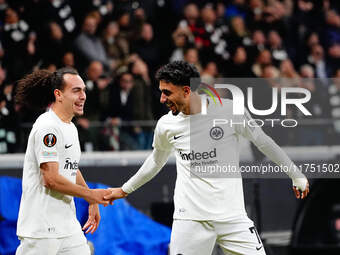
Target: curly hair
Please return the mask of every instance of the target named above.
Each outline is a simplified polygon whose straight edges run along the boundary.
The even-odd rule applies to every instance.
[[[66,74],[71,74],[78,75],[78,72],[74,68],[65,67],[53,72],[46,70],[37,70],[32,73],[27,75],[22,79],[17,82],[16,94],[15,95],[15,100],[17,104],[23,106],[35,109],[43,109],[55,101],[54,90],[56,89],[63,90],[65,85],[63,76]]]
[[[195,66],[184,61],[175,61],[165,65],[158,70],[156,74],[156,80],[160,81],[164,81],[168,83],[171,83],[177,86],[190,86],[190,79],[193,78],[199,78],[200,76],[199,72],[198,71]],[[195,79],[199,84],[199,79]],[[196,88],[196,85],[195,87],[192,88]]]

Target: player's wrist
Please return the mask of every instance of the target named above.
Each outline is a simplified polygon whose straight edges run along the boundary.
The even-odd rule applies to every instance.
[[[95,197],[93,196],[95,195],[93,191],[94,190],[88,189],[90,188],[85,188],[84,192],[82,193],[84,194],[83,198],[90,204],[94,204]]]
[[[294,187],[295,186],[298,189],[302,191],[305,191],[306,190],[308,181],[306,177],[303,174],[303,176],[295,178],[292,179],[292,183]]]
[[[125,192],[122,187],[119,189],[120,193],[120,194],[122,198],[127,197],[129,193]]]
[[[123,184],[121,188],[120,188],[122,193],[125,193],[126,195],[126,196],[132,192],[133,192],[133,189],[126,183],[124,184]]]

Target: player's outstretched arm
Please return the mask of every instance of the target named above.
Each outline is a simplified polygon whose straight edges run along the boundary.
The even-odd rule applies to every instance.
[[[286,153],[267,135],[262,131],[261,131],[257,137],[252,141],[262,153],[263,152],[269,159],[275,163],[280,166],[285,166],[290,170],[286,173],[292,180],[293,190],[297,199],[304,199],[308,195],[309,191],[309,183],[307,179],[303,173],[299,169],[290,159]]]
[[[41,164],[40,167],[45,187],[59,192],[64,194],[83,198],[90,204],[100,204],[107,205],[109,201],[104,200],[104,196],[110,193],[108,190],[102,189],[90,189],[81,185],[72,183],[67,179],[58,173],[58,162],[47,162]]]
[[[258,149],[272,161],[280,166],[284,166],[289,171],[285,173],[292,179],[293,189],[296,197],[302,199],[306,197],[309,192],[309,184],[307,179],[303,173],[299,169],[290,159],[286,153],[267,135],[264,133],[260,127],[253,126],[247,125],[236,125],[235,128],[236,133],[237,133],[248,139],[254,143]],[[243,121],[248,124],[252,119],[248,111],[246,111],[244,115],[235,119],[239,122]],[[302,192],[302,194],[299,193]]]
[[[112,204],[114,200],[119,199],[125,197],[149,181],[158,174],[167,161],[172,151],[165,151],[157,149],[154,149],[152,153],[150,154],[136,174],[129,179],[121,188],[111,188],[108,190],[112,193],[103,197],[108,200]]]

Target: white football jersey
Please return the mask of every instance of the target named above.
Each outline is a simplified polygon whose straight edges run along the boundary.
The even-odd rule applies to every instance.
[[[25,156],[22,183],[22,193],[17,228],[17,235],[21,237],[40,238],[57,238],[69,236],[82,231],[80,224],[76,217],[76,211],[73,197],[47,188],[44,185],[40,168],[40,164],[46,162],[59,162],[59,174],[76,184],[76,176],[81,153],[77,129],[73,123],[65,123],[51,110],[39,116],[34,124],[29,136],[27,148]]]
[[[240,136],[243,136],[250,140],[254,140],[260,132],[262,132],[261,128],[246,125],[250,118],[247,112],[243,115],[232,115],[232,101],[227,99],[222,99],[223,106],[210,103],[207,108],[208,115],[197,114],[193,115],[184,115],[182,112],[175,116],[170,112],[162,117],[158,122],[155,131],[153,146],[157,149],[165,151],[174,151],[176,159],[177,173],[177,177],[174,195],[174,202],[175,206],[174,219],[207,220],[220,220],[242,215],[246,215],[244,204],[242,180],[240,173],[233,174],[212,172],[207,175],[207,170],[220,167],[239,170]],[[214,126],[214,121],[219,124]]]

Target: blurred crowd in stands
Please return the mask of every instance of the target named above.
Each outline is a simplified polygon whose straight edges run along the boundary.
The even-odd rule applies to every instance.
[[[78,127],[82,150],[86,151],[101,150],[131,150],[151,148],[154,121],[168,111],[159,101],[160,94],[154,75],[158,68],[169,61],[184,60],[195,65],[201,73],[203,81],[212,84],[217,77],[251,78],[317,78],[317,80],[285,85],[306,87],[313,95],[307,106],[312,115],[309,119],[325,119],[324,123],[285,130],[276,129],[271,135],[282,145],[312,145],[339,144],[340,130],[340,5],[337,0],[218,0],[214,1],[154,0],[0,0],[0,153],[22,152],[25,148],[25,143],[31,124],[40,113],[24,109],[13,101],[17,80],[33,70],[45,68],[52,71],[64,66],[75,67],[83,77],[87,90],[87,98],[84,116],[74,120]],[[267,109],[271,104],[271,87],[281,87],[276,83],[267,82],[254,90],[257,108]],[[298,112],[293,109],[289,117],[299,118]]]

